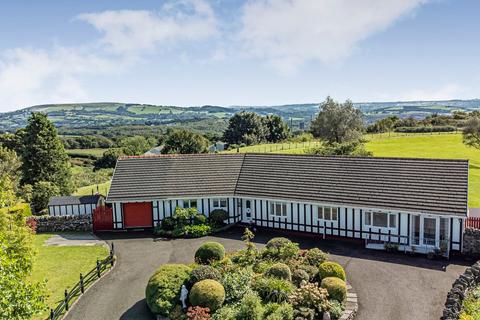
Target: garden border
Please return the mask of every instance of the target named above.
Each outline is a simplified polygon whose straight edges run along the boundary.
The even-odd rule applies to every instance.
[[[351,285],[347,282],[347,291],[346,306],[344,311],[339,320],[351,320],[355,318],[358,311],[358,299],[356,291],[355,291]]]

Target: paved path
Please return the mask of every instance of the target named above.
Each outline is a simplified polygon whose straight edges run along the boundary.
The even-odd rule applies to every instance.
[[[86,246],[103,245],[106,243],[97,237],[90,233],[60,233],[52,236],[45,241],[44,245],[49,246]]]
[[[300,244],[303,249],[316,246],[331,253],[331,258],[341,263],[346,269],[349,280],[359,296],[359,313],[356,320],[412,320],[416,319],[427,320],[439,320],[446,295],[456,277],[465,270],[465,265],[455,262],[430,261],[422,257],[413,257],[401,254],[391,254],[380,251],[367,250],[356,244],[334,241],[317,240],[311,237],[289,237]],[[118,234],[101,236],[105,240],[114,241],[118,261],[115,269],[90,288],[69,313],[66,319],[100,319],[104,320],[115,319],[153,319],[146,306],[144,296],[145,287],[149,277],[159,265],[166,263],[191,262],[195,251],[201,243],[210,239],[223,243],[228,251],[243,247],[241,240],[241,230],[234,229],[213,237],[197,239],[165,241],[156,241],[150,236],[143,234]],[[268,239],[280,233],[258,232],[255,240],[259,246],[263,246]]]

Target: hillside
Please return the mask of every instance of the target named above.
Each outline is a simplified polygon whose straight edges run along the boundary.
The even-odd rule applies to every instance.
[[[202,121],[209,126],[225,126],[225,120],[229,118],[236,112],[243,110],[254,111],[262,115],[276,114],[282,117],[295,129],[301,129],[305,127],[318,110],[318,103],[298,104],[271,106],[236,106],[228,107],[216,106],[184,107],[126,103],[107,102],[99,103],[57,104],[35,106],[12,112],[0,113],[0,132],[12,131],[25,126],[28,115],[32,112],[45,112],[57,127],[80,128],[102,128],[123,125],[179,125],[185,123],[191,124],[199,122],[202,126]],[[353,105],[364,111],[366,123],[391,115],[396,115],[400,117],[411,117],[422,118],[431,113],[448,114],[456,110],[469,111],[480,108],[480,99],[472,100],[430,101],[357,103]]]

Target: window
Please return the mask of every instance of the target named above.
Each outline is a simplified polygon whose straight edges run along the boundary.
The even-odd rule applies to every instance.
[[[318,206],[317,209],[317,218],[318,220],[322,220],[337,221],[338,217],[338,208],[336,207],[324,207]]]
[[[275,216],[273,217],[286,218],[287,216],[287,205],[286,203],[278,202],[271,202],[270,205],[270,215]]]
[[[396,228],[397,226],[397,215],[392,213],[379,211],[369,211],[365,212],[365,225],[369,226],[385,228]]]
[[[226,198],[216,198],[218,199],[213,199],[213,208],[218,208],[225,209],[229,206],[227,204],[228,202]]]
[[[195,199],[184,199],[183,202],[183,208],[197,208],[197,200]]]

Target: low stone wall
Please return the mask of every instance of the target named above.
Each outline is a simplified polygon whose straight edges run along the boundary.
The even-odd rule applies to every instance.
[[[463,253],[470,256],[476,257],[480,257],[480,229],[466,228],[463,235]]]
[[[443,313],[441,320],[457,320],[461,312],[462,308],[462,303],[470,289],[472,289],[480,285],[480,260],[473,265],[465,270],[465,271],[453,284],[452,288],[448,294]]]
[[[92,220],[90,215],[76,215],[74,216],[35,216],[31,218],[36,221],[36,233],[49,232],[79,231],[92,231]]]

